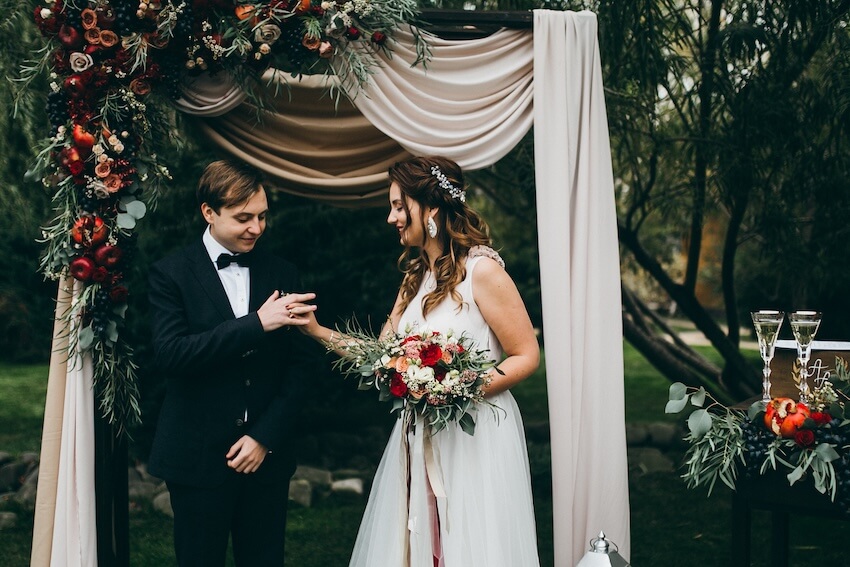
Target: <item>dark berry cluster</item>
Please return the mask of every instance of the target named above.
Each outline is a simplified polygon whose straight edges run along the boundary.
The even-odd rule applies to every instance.
[[[760,473],[760,469],[765,459],[769,445],[776,439],[776,435],[764,427],[759,419],[755,422],[747,420],[741,424],[745,463],[744,472],[745,478],[752,478],[757,477]]]
[[[68,109],[68,97],[64,89],[59,91],[47,93],[47,112],[51,127],[52,133],[55,133],[59,126],[65,125],[69,118]]]
[[[285,21],[281,23],[281,36],[279,40],[280,45],[283,49],[293,71],[303,69],[310,61],[311,52],[303,46],[304,30],[303,26],[298,19],[292,18],[293,21]]]

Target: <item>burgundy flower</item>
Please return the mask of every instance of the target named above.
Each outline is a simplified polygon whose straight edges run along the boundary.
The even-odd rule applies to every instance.
[[[92,271],[91,278],[93,282],[100,283],[106,281],[109,275],[108,269],[102,266],[98,266]]]
[[[346,31],[346,35],[349,39],[353,40],[357,40],[360,36],[361,34],[360,30],[353,26],[350,26]]]
[[[395,396],[400,398],[405,396],[407,394],[408,390],[406,383],[402,379],[401,375],[393,371],[391,375],[390,386],[390,393]]]
[[[815,436],[813,431],[806,429],[800,429],[795,433],[794,438],[796,444],[801,447],[809,447],[813,445],[815,440]]]
[[[113,303],[122,303],[126,302],[129,293],[128,289],[124,286],[114,286],[110,291],[110,298]]]
[[[387,35],[379,31],[374,31],[371,37],[371,42],[379,46],[381,46],[385,44],[387,40]]]
[[[832,417],[829,413],[823,412],[812,412],[810,416],[815,422],[818,426],[827,424],[832,421]]]
[[[420,351],[420,357],[423,366],[428,366],[432,367],[438,363],[442,358],[442,350],[439,345],[433,344],[429,344]]]

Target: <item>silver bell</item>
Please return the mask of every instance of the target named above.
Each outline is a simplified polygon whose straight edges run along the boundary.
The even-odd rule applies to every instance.
[[[630,565],[623,557],[619,555],[616,544],[606,539],[604,533],[600,531],[599,536],[590,541],[591,548],[580,561],[576,567],[630,567]],[[613,550],[609,549],[613,546]]]

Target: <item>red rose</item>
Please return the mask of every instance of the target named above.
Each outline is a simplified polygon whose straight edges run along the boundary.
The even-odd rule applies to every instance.
[[[110,290],[110,298],[113,303],[122,303],[126,302],[129,292],[127,288],[123,286],[116,286]]]
[[[377,44],[375,45],[382,46],[387,41],[387,37],[383,32],[377,31],[372,33],[371,39],[372,43]]]
[[[401,375],[395,372],[392,372],[390,384],[390,393],[395,396],[400,398],[405,396],[407,394],[408,390],[406,383],[402,379]]]
[[[354,26],[350,26],[346,31],[346,35],[349,39],[353,40],[357,40],[360,36],[361,34],[359,30],[355,27]]]
[[[442,359],[442,349],[437,344],[429,344],[420,351],[420,358],[423,366],[433,366]]]
[[[436,368],[435,371],[435,380],[440,383],[444,380],[447,373],[445,369],[441,368]]]
[[[84,165],[82,161],[73,161],[67,164],[68,169],[72,176],[78,176],[82,173],[84,169]]]
[[[420,335],[411,335],[404,338],[401,344],[403,345],[408,343],[410,342],[422,340]]]
[[[832,417],[829,413],[823,412],[812,412],[810,416],[816,423],[818,425],[824,425],[829,423],[832,421]]]
[[[108,269],[102,266],[97,266],[93,271],[91,275],[91,280],[97,283],[101,283],[105,281],[109,275]]]
[[[794,438],[796,444],[801,447],[809,447],[814,444],[815,437],[813,431],[806,429],[800,429],[795,433]]]

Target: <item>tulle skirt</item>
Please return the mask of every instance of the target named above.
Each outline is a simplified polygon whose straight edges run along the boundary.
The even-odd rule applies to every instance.
[[[512,395],[506,391],[490,399],[501,409],[494,412],[484,406],[477,412],[475,433],[471,437],[454,424],[432,436],[429,443],[425,442],[421,422],[407,427],[401,418],[394,428],[376,474],[350,562],[352,567],[435,567],[434,556],[439,556],[439,567],[538,567],[539,563],[527,451],[520,412]],[[430,489],[435,485],[444,487],[445,497],[435,498]],[[427,468],[439,478],[430,482],[425,462],[428,455],[433,464]]]

